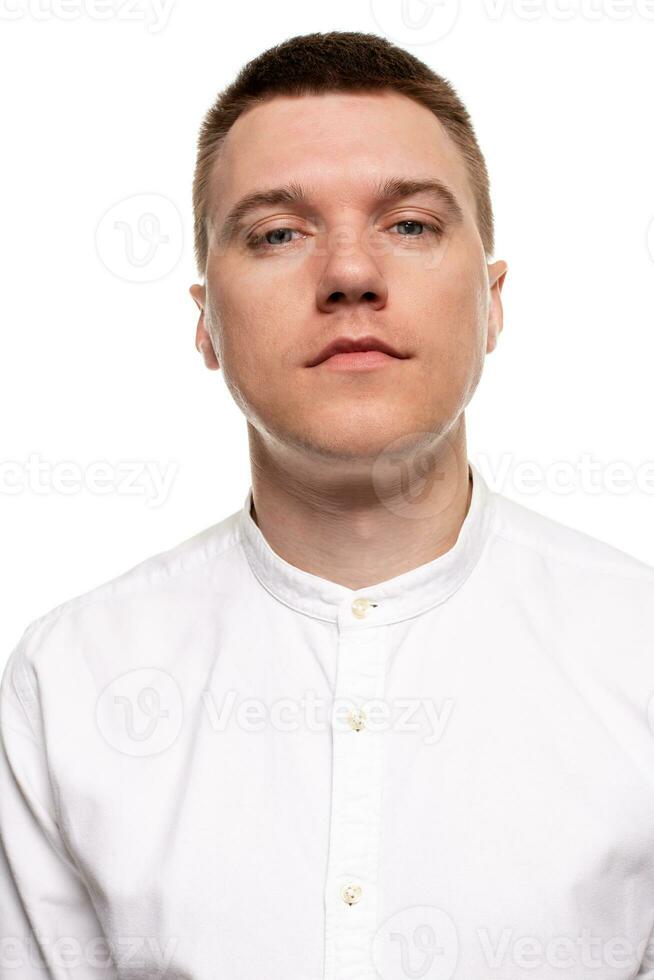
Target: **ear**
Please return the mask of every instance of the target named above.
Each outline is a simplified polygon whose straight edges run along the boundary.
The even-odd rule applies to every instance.
[[[195,346],[198,351],[202,353],[205,365],[208,369],[213,370],[219,369],[220,365],[216,356],[210,335],[207,329],[205,317],[206,293],[206,286],[198,284],[193,284],[189,289],[190,294],[200,311],[200,314],[196,330]]]
[[[501,291],[508,268],[507,263],[501,260],[488,265],[488,271],[491,303],[490,301],[487,343],[487,353],[492,352],[495,348],[503,326],[503,309],[501,299]]]

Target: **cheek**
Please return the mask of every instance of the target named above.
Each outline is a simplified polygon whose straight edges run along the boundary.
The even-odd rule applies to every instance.
[[[212,308],[212,322],[217,344],[221,352],[221,368],[225,382],[234,398],[248,417],[270,414],[278,404],[289,398],[289,373],[293,360],[301,356],[299,341],[292,334],[293,325],[299,318],[299,311],[293,309],[279,292],[256,289],[248,282],[248,287],[228,285],[215,289]]]
[[[420,289],[416,288],[407,300],[412,303],[412,322],[416,325],[418,349],[422,349],[422,358],[429,387],[449,404],[461,406],[468,401],[478,382],[483,367],[486,339],[485,317],[478,272],[468,267],[444,267],[431,273],[428,284],[423,280]]]
[[[417,314],[427,336],[425,337],[427,349],[455,360],[467,360],[480,343],[480,331],[483,323],[481,313],[478,290],[475,283],[463,275],[449,274],[434,277],[430,289],[423,294],[419,302],[421,307]]]
[[[212,282],[212,307],[214,328],[220,340],[224,358],[238,372],[251,377],[266,372],[274,381],[274,376],[302,359],[304,346],[309,342],[304,325],[309,318],[311,292],[306,283],[297,283],[290,270],[282,269],[274,262],[262,260],[260,268],[250,269],[245,273],[238,263],[223,266],[220,276],[215,276]]]

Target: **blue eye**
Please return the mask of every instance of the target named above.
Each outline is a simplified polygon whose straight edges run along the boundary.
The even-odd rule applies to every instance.
[[[415,219],[406,219],[396,223],[390,227],[409,226],[415,226],[430,230],[431,231],[436,234],[440,234],[440,229],[435,225],[428,223],[419,221]],[[402,232],[401,237],[422,237],[412,234],[404,235]]]
[[[260,235],[252,236],[246,240],[249,248],[268,247],[275,247],[275,245],[283,245],[288,244],[288,241],[269,242],[269,236],[275,236],[280,233],[284,234],[288,233],[292,234],[295,229],[282,227],[271,229]]]
[[[273,250],[279,247],[283,247],[291,243],[292,238],[284,237],[295,233],[302,234],[296,229],[285,227],[270,229],[259,235],[252,235],[246,239],[246,246],[253,250]],[[389,227],[409,227],[427,230],[438,237],[442,234],[441,228],[434,224],[413,219],[404,219]],[[414,238],[424,237],[422,234],[418,234],[401,232],[399,237]]]

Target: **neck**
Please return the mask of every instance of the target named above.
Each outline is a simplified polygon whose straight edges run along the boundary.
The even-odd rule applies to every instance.
[[[401,458],[395,452],[392,461],[377,457],[373,465],[349,465],[346,473],[340,472],[341,463],[312,462],[307,455],[274,451],[255,429],[249,426],[253,505],[251,514],[271,548],[287,562],[312,574],[355,590],[373,586],[435,559],[454,546],[471,503],[472,487],[468,466],[464,424],[460,425],[456,439],[448,432],[447,440],[407,449]]]

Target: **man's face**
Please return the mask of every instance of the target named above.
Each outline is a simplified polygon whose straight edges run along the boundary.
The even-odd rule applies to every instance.
[[[212,233],[205,286],[195,285],[190,290],[201,311],[196,340],[209,368],[221,367],[229,389],[253,426],[283,443],[326,459],[374,459],[388,444],[416,433],[444,433],[461,414],[479,382],[485,354],[494,348],[501,325],[500,291],[506,268],[502,261],[488,267],[475,219],[475,203],[463,160],[438,119],[428,109],[393,91],[275,98],[244,113],[231,128],[213,172],[210,192]],[[359,338],[371,334],[405,356],[387,358],[375,366],[357,367],[353,358],[307,366],[327,344],[339,337]],[[260,205],[245,216],[228,239],[221,238],[227,213],[246,195],[290,184],[301,185],[306,200]],[[394,199],[379,199],[379,187],[390,178],[413,180],[436,179],[452,191],[458,208],[425,191]]]

